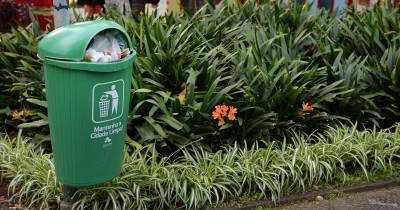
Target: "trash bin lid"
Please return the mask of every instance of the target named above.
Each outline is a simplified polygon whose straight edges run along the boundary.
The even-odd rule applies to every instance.
[[[46,60],[47,59],[53,59],[67,61],[82,61],[84,57],[89,44],[94,37],[101,32],[107,30],[112,29],[120,31],[126,38],[129,48],[132,52],[132,44],[130,39],[127,33],[123,27],[116,23],[111,21],[103,20],[94,20],[96,21],[79,22],[81,23],[72,24],[59,28],[51,32],[44,37],[39,43],[38,50],[38,54],[39,58]]]

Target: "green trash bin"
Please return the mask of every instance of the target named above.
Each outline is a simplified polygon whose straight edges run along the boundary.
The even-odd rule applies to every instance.
[[[126,31],[119,25],[110,21],[98,20],[68,25],[53,31],[43,38],[39,43],[38,55],[44,62],[45,79],[51,140],[57,177],[65,185],[76,187],[81,187],[93,185],[105,182],[119,175],[122,163],[124,142],[126,134],[128,110],[130,99],[130,90],[132,75],[132,67],[136,57],[136,53],[132,48],[132,44]],[[117,31],[124,38],[131,51],[130,55],[118,61],[107,63],[93,63],[83,61],[88,47],[94,37],[98,34],[108,30]]]

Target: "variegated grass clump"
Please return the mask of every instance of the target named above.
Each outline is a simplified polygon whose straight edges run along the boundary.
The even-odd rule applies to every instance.
[[[355,126],[351,127],[340,126],[332,127],[322,134],[306,135],[300,135],[294,132],[281,143],[274,142],[260,143],[241,148],[235,144],[215,153],[210,153],[200,148],[193,147],[182,150],[183,154],[180,158],[174,160],[170,157],[160,158],[154,146],[148,146],[129,155],[126,153],[121,175],[110,182],[100,186],[80,190],[76,195],[75,209],[174,209],[178,208],[189,209],[201,209],[219,204],[230,199],[242,196],[256,194],[260,199],[265,198],[276,201],[282,195],[306,190],[312,185],[332,182],[335,176],[344,175],[348,170],[361,169],[367,178],[370,170],[378,169],[391,171],[393,162],[398,161],[400,148],[400,124],[390,130],[378,131],[374,130],[358,131]],[[51,156],[43,154],[21,138],[13,139],[3,136],[0,141],[0,167],[2,177],[10,180],[9,190],[11,194],[18,195],[19,201],[29,206],[49,207],[59,201],[62,196],[61,186],[56,180]]]
[[[56,180],[54,165],[51,154],[45,154],[40,150],[39,150],[31,143],[27,142],[29,139],[21,137],[20,132],[17,138],[11,138],[6,135],[0,135],[0,177],[2,181],[9,181],[9,192],[20,203],[22,203],[28,206],[36,206],[41,208],[46,208],[50,204],[55,203],[60,201],[62,194],[62,185]]]

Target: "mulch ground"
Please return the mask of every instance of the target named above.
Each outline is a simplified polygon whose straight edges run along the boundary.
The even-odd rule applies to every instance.
[[[326,199],[319,201],[308,201],[295,203],[274,208],[274,210],[335,210],[396,210],[400,210],[400,187],[393,187],[389,188],[376,190],[358,193],[347,194],[334,198]]]
[[[7,189],[7,184],[3,183],[0,183],[0,210],[26,210],[29,208],[25,208],[18,204],[8,196]]]
[[[400,210],[400,187],[390,187],[392,188],[387,188],[358,193],[344,194],[337,197],[330,198],[319,201],[309,201],[297,202],[273,208],[275,210],[339,210],[337,209],[344,210]],[[0,210],[28,210],[11,199],[7,192],[7,185],[3,183],[0,186]],[[33,209],[28,209],[30,210],[35,210]]]

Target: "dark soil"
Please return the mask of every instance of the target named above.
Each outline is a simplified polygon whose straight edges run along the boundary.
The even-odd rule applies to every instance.
[[[6,184],[0,184],[0,210],[8,210],[10,206],[9,203],[10,205],[10,203],[7,196],[7,189],[5,185]]]
[[[338,209],[343,210],[393,210],[400,209],[400,187],[393,187],[389,188],[371,191],[351,194],[347,194],[331,197],[327,197],[320,201],[310,201],[295,203],[274,208],[276,210],[338,210]]]
[[[12,199],[10,197],[7,192],[7,184],[3,183],[0,183],[0,210],[28,210],[28,208],[25,208],[18,204]],[[32,208],[31,210],[33,210]]]

